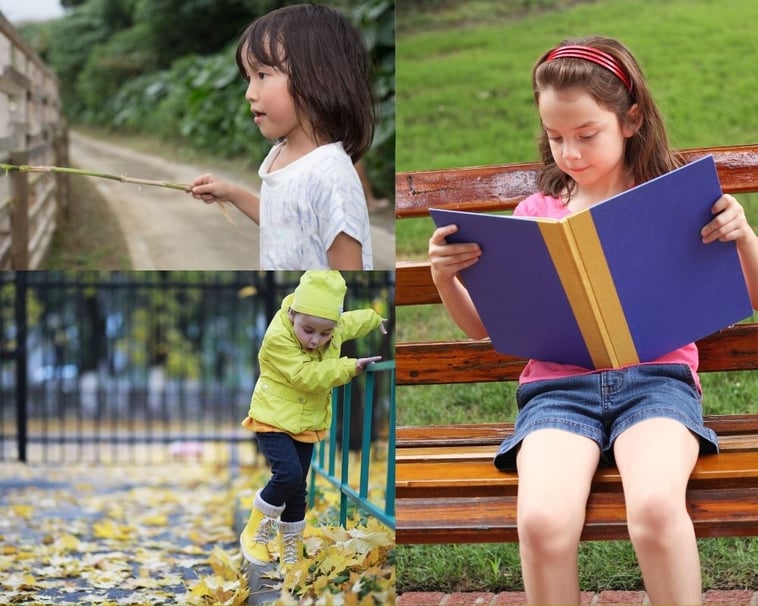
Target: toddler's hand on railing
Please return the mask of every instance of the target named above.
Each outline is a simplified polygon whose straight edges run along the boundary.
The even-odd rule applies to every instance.
[[[373,357],[360,358],[356,360],[356,368],[359,373],[364,370],[368,365],[381,360],[383,356],[371,356]]]

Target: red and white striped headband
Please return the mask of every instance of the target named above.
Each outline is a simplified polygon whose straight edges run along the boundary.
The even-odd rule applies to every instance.
[[[630,78],[621,65],[613,56],[602,50],[587,46],[577,45],[567,45],[554,48],[548,55],[544,62],[549,62],[556,59],[563,58],[576,58],[590,61],[612,72],[625,86],[630,93],[632,92],[632,83]]]

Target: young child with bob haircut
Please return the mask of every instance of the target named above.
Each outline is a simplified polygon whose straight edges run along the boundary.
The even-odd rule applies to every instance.
[[[253,392],[249,413],[241,425],[255,432],[258,445],[271,467],[271,479],[256,495],[249,520],[240,537],[241,551],[246,560],[255,565],[265,565],[272,562],[268,547],[273,529],[278,529],[281,541],[280,564],[285,568],[301,559],[305,519],[308,473],[315,443],[325,438],[331,423],[331,392],[333,387],[345,384],[382,356],[359,358],[341,357],[341,347],[345,341],[362,337],[377,328],[387,334],[383,318],[372,309],[343,311],[343,302],[347,288],[343,276],[337,271],[314,270],[303,274],[295,291],[286,296],[266,331],[258,356],[260,373]]]
[[[703,424],[697,348],[693,342],[654,361],[618,369],[595,370],[540,360],[529,360],[521,376],[517,393],[518,412],[513,435],[503,442],[493,461],[498,468],[518,468],[517,522],[524,586],[529,604],[579,604],[578,550],[592,478],[601,458],[615,461],[623,482],[629,532],[640,566],[651,605],[702,604],[701,570],[694,529],[685,504],[685,489],[699,453],[717,451],[717,435]],[[532,86],[542,128],[538,146],[545,166],[538,180],[539,191],[520,202],[514,215],[562,218],[681,166],[681,160],[669,146],[662,119],[636,60],[624,45],[610,38],[591,37],[565,41],[542,54],[533,69]],[[488,335],[457,272],[475,263],[482,253],[477,243],[447,244],[445,238],[458,229],[453,225],[436,229],[429,242],[432,278],[452,319],[472,338],[482,339]],[[735,241],[753,306],[758,308],[758,237],[749,225],[741,206],[731,195],[723,195],[712,207],[714,218],[696,235],[706,242]]]
[[[258,170],[262,181],[260,197],[210,174],[199,175],[191,184],[191,195],[206,202],[229,201],[260,226],[260,268],[266,270],[346,269],[365,270],[373,268],[370,227],[366,200],[361,182],[354,165],[370,147],[373,137],[375,116],[370,76],[370,59],[360,34],[340,12],[325,6],[301,4],[280,8],[253,21],[242,35],[237,48],[236,59],[240,72],[248,83],[245,95],[255,122],[264,137],[276,142]]]

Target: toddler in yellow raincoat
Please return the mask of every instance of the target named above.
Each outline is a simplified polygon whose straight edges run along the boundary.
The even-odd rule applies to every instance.
[[[342,311],[347,286],[339,271],[319,270],[305,272],[294,292],[286,296],[266,332],[258,355],[260,374],[255,386],[249,413],[241,425],[255,432],[258,445],[271,467],[271,477],[265,487],[257,492],[249,520],[240,537],[241,550],[246,560],[255,565],[267,565],[272,561],[267,545],[274,530],[278,529],[281,541],[280,563],[285,567],[295,563],[302,557],[302,540],[305,523],[307,481],[314,444],[325,437],[331,421],[331,391],[334,386],[346,384],[369,364],[382,357],[354,358],[340,357],[342,344],[348,340],[361,337],[378,328],[386,335],[384,320],[372,309]]]

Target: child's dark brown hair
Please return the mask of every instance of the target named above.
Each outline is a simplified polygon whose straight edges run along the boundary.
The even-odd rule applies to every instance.
[[[328,7],[310,4],[298,4],[284,7],[266,14],[252,22],[243,33],[238,44],[236,55],[237,64],[243,77],[247,78],[242,57],[251,65],[266,65],[289,75],[289,90],[299,114],[309,122],[320,144],[341,142],[354,163],[370,148],[373,137],[375,118],[371,81],[371,61],[360,34],[341,13]]]
[[[610,38],[595,36],[586,38],[562,41],[556,48],[545,52],[535,65],[532,72],[532,80],[535,102],[539,103],[540,92],[547,89],[563,90],[577,88],[586,92],[602,107],[616,114],[621,124],[638,126],[634,135],[626,140],[625,163],[637,185],[667,172],[681,165],[683,161],[669,145],[662,117],[653,100],[641,69],[629,50],[620,42]],[[542,130],[538,141],[539,151],[545,166],[538,180],[539,191],[557,198],[565,193],[570,198],[576,186],[572,179],[558,168],[551,152],[547,134]],[[570,52],[555,52],[570,46],[590,48],[586,54],[590,59],[571,56]],[[594,61],[592,48],[599,51]],[[612,61],[609,68],[606,59]],[[583,55],[581,48],[576,54]]]

